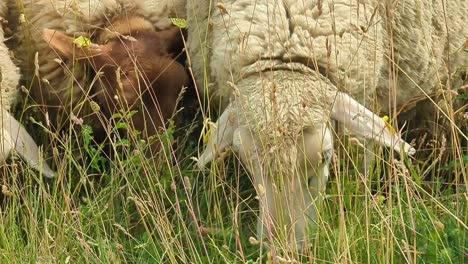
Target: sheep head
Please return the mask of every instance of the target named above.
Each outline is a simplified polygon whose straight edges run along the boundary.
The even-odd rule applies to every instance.
[[[390,130],[387,125],[381,118],[345,93],[339,92],[337,88],[324,78],[319,78],[315,81],[310,81],[307,85],[314,87],[308,90],[317,91],[318,96],[310,104],[315,104],[316,106],[309,108],[316,111],[321,109],[324,114],[329,113],[331,118],[340,122],[349,130],[351,134],[373,140],[379,144],[385,146],[392,148],[397,152],[413,155],[416,151],[396,133]],[[246,121],[239,121],[240,116],[245,116],[245,113],[241,113],[245,107],[234,107],[241,100],[237,100],[227,107],[216,123],[208,141],[207,147],[198,160],[198,166],[201,168],[215,158],[217,154],[232,144],[234,131]],[[317,116],[317,112],[311,116],[319,117],[312,122],[305,121],[304,127],[311,126],[319,127],[323,125],[316,122],[324,123],[328,120],[319,121],[321,115]],[[328,106],[317,106],[324,103]]]
[[[228,147],[234,151],[250,173],[260,201],[260,214],[257,230],[259,238],[269,234],[278,234],[285,227],[289,230],[295,230],[287,235],[291,247],[301,250],[306,244],[308,233],[308,221],[317,219],[316,203],[320,201],[329,175],[329,166],[333,152],[332,134],[328,126],[328,120],[333,119],[340,121],[353,133],[363,137],[373,139],[380,144],[391,147],[395,150],[411,154],[415,151],[396,134],[389,131],[385,123],[379,117],[344,93],[338,92],[337,88],[316,71],[298,72],[283,70],[276,70],[245,78],[234,85],[235,95],[210,132],[207,146],[198,159],[198,166],[202,168]]]
[[[181,33],[178,28],[173,28],[159,32],[147,27],[143,28],[137,22],[134,30],[125,27],[124,34],[118,33],[107,35],[99,40],[102,44],[91,43],[85,46],[79,47],[74,43],[75,39],[62,32],[47,29],[43,30],[43,36],[50,46],[67,59],[71,59],[90,64],[95,71],[100,76],[97,94],[97,100],[102,107],[104,112],[109,115],[121,109],[138,110],[137,114],[132,117],[133,124],[137,130],[144,131],[146,137],[154,135],[163,126],[165,121],[171,117],[176,106],[176,101],[183,86],[187,84],[188,77],[183,66],[175,60],[174,56],[181,52],[183,45]],[[153,150],[156,151],[160,148],[159,143],[154,145]]]
[[[314,219],[316,214],[314,204],[318,195],[324,188],[328,174],[328,167],[333,151],[332,137],[326,121],[327,114],[320,112],[326,106],[319,101],[320,93],[315,86],[318,82],[319,75],[308,75],[301,72],[279,69],[275,71],[264,72],[246,77],[233,86],[236,94],[211,131],[207,147],[198,160],[198,166],[203,167],[221,151],[230,146],[240,159],[250,174],[260,201],[260,215],[257,230],[259,238],[272,234],[278,235],[286,229],[295,231],[288,235],[288,241],[300,248],[308,235],[307,228],[308,219]],[[324,86],[325,94],[329,94],[330,86]]]
[[[246,77],[233,86],[235,92],[230,103],[210,131],[207,147],[198,158],[198,166],[203,167],[225,149],[230,146],[248,170],[258,194],[261,203],[258,230],[259,237],[272,233],[277,234],[284,226],[293,231],[288,239],[292,247],[302,248],[307,237],[308,219],[316,219],[315,203],[319,201],[329,175],[329,165],[333,152],[332,134],[328,126],[329,119],[335,119],[343,123],[351,132],[360,136],[372,139],[383,145],[389,146],[396,150],[411,154],[415,151],[397,135],[389,131],[385,123],[379,117],[344,93],[339,92],[333,84],[315,71],[309,70],[297,71],[287,70],[283,67],[274,71],[268,71]]]

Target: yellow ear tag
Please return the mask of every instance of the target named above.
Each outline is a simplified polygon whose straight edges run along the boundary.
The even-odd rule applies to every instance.
[[[77,37],[77,38],[73,40],[73,43],[77,45],[77,46],[81,48],[90,46],[91,44],[91,40],[89,38],[82,36],[81,36]]]
[[[170,18],[171,21],[173,25],[174,25],[180,28],[186,28],[187,26],[187,21],[185,19],[181,18]]]
[[[213,129],[216,129],[217,127],[215,123],[211,122],[211,120],[210,118],[206,118],[203,123],[202,134],[204,144],[206,144],[210,138],[212,134]]]
[[[212,125],[211,127],[212,121],[211,123],[210,118],[206,118],[203,123],[204,123],[202,130],[203,143],[205,144],[207,143],[209,138],[211,135],[211,131]]]
[[[396,134],[396,130],[393,127],[389,122],[389,117],[386,115],[381,118],[384,122],[388,130],[394,134]]]

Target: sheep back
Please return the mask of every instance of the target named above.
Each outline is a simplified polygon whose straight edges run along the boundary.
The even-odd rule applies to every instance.
[[[380,65],[383,57],[382,43],[376,41],[382,33],[382,29],[377,26],[375,21],[377,9],[365,1],[343,3],[334,1],[264,1],[253,4],[248,0],[241,1],[225,1],[221,4],[208,8],[210,1],[189,1],[187,11],[190,28],[188,45],[191,49],[192,67],[200,90],[224,105],[228,102],[232,91],[225,82],[234,82],[253,72],[259,72],[292,62],[300,63],[311,69],[319,71],[341,89],[369,101],[375,90],[378,73],[376,65]],[[206,37],[206,44],[202,43]]]
[[[397,110],[403,107],[407,110],[415,105],[407,104],[412,101],[414,102],[422,100],[446,88],[449,82],[452,89],[463,85],[468,63],[468,55],[462,50],[468,35],[468,15],[468,2],[463,0],[457,1],[426,1],[404,0],[394,6],[382,5],[380,9],[380,14],[382,18],[382,27],[385,31],[384,41],[386,62],[381,68],[381,78],[378,85],[378,97],[383,111],[389,112],[393,103],[391,99],[395,97]],[[396,73],[397,82],[392,79],[392,73]]]
[[[422,1],[408,0],[400,1],[395,5],[388,5],[379,1],[325,1],[303,0],[264,1],[253,4],[249,1],[226,1],[208,8],[213,1],[188,1],[187,9],[190,28],[189,45],[195,79],[202,93],[208,94],[215,104],[220,101],[224,109],[233,91],[226,82],[235,82],[252,72],[258,72],[270,69],[276,65],[297,62],[319,72],[330,80],[340,90],[346,92],[369,108],[388,113],[395,99],[395,106],[399,109],[418,97],[423,99],[444,87],[449,82],[453,89],[466,84],[466,68],[468,57],[462,48],[467,37],[468,2],[462,0],[443,2],[426,0]],[[390,72],[397,72],[395,81]]]

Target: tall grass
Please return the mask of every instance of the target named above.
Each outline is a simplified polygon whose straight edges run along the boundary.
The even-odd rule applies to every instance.
[[[271,256],[254,241],[258,202],[249,177],[236,159],[231,158],[222,163],[212,165],[210,173],[197,171],[189,158],[196,155],[196,137],[191,137],[182,148],[180,156],[174,157],[171,152],[158,154],[153,161],[148,160],[132,147],[113,142],[118,151],[114,157],[108,157],[95,145],[76,146],[73,142],[64,142],[63,151],[73,153],[79,149],[86,152],[86,158],[77,160],[71,155],[66,155],[58,161],[59,178],[53,180],[45,179],[16,157],[3,167],[2,198],[0,221],[0,258],[3,263],[17,262],[66,263],[122,262],[189,263],[258,263],[267,261]],[[438,173],[428,169],[423,164],[386,159],[377,160],[375,169],[366,179],[353,168],[356,162],[349,148],[350,156],[343,155],[341,161],[335,160],[333,177],[329,182],[317,225],[312,232],[311,249],[297,260],[321,263],[336,262],[398,263],[407,262],[444,263],[465,263],[467,256],[467,201],[465,180],[460,172],[467,169],[465,163],[451,162],[439,165]],[[87,127],[78,137],[91,137]],[[185,129],[168,131],[182,134]],[[98,150],[87,152],[91,147]],[[278,259],[288,260],[287,256]]]
[[[255,238],[258,204],[257,196],[244,167],[233,155],[220,162],[214,162],[207,170],[199,171],[191,157],[197,157],[200,146],[199,137],[205,116],[192,105],[196,98],[187,97],[176,116],[185,122],[171,122],[156,140],[164,141],[165,147],[150,160],[142,155],[149,146],[148,142],[142,141],[136,146],[127,138],[113,132],[118,128],[130,131],[129,135],[139,137],[129,122],[132,113],[123,112],[114,116],[112,134],[104,143],[98,142],[91,127],[75,122],[59,135],[40,122],[30,118],[44,115],[30,98],[24,95],[27,100],[18,107],[18,116],[39,141],[51,142],[45,149],[47,161],[55,164],[59,176],[55,179],[46,179],[15,156],[1,166],[2,180],[2,191],[0,207],[0,263],[263,263],[268,262],[293,263],[308,262],[315,263],[466,263],[468,259],[468,232],[467,187],[468,155],[467,144],[454,127],[448,137],[414,140],[418,150],[427,149],[423,158],[398,160],[387,150],[379,149],[371,150],[375,156],[375,163],[367,177],[358,171],[362,164],[362,150],[345,140],[337,142],[337,154],[333,162],[332,173],[316,225],[311,232],[310,248],[300,255],[288,254],[273,256]],[[456,100],[466,100],[466,93]]]

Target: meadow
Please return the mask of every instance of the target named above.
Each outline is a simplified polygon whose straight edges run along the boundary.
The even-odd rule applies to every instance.
[[[22,98],[16,106],[15,115],[39,143],[44,144],[44,159],[58,171],[58,178],[48,180],[14,154],[0,169],[2,190],[0,196],[0,263],[280,263],[468,263],[468,166],[467,117],[468,93],[459,93],[449,105],[448,117],[462,116],[463,122],[453,122],[447,130],[429,131],[407,123],[403,135],[418,151],[414,157],[401,157],[385,148],[370,149],[375,158],[368,175],[361,173],[363,162],[363,148],[354,144],[355,140],[335,134],[335,155],[332,162],[330,179],[319,210],[318,220],[310,232],[311,239],[309,249],[299,255],[282,252],[280,236],[276,250],[269,251],[255,238],[258,207],[258,198],[249,176],[234,154],[212,163],[205,169],[197,168],[195,159],[203,148],[208,121],[217,119],[216,113],[208,111],[207,98],[200,98],[195,87],[190,85],[181,96],[176,113],[163,131],[152,139],[161,141],[164,147],[150,159],[143,155],[151,143],[141,139],[141,132],[133,129],[131,118],[136,112],[122,110],[112,116],[110,134],[103,142],[91,127],[77,119],[72,120],[60,133],[56,133],[38,104],[27,94],[36,81],[31,81],[21,89]],[[445,116],[434,116],[433,123],[439,123]]]
[[[258,201],[249,177],[235,157],[227,157],[224,162],[213,163],[208,170],[200,171],[191,157],[196,157],[202,144],[200,138],[203,122],[200,111],[179,111],[192,122],[177,127],[173,121],[159,137],[166,147],[151,160],[141,155],[147,145],[144,141],[136,147],[130,145],[128,139],[115,136],[106,143],[96,144],[91,127],[77,123],[71,124],[68,133],[58,135],[48,132],[47,126],[26,116],[31,107],[24,103],[24,121],[31,130],[38,131],[37,136],[46,136],[52,144],[46,149],[60,174],[57,179],[46,179],[30,168],[18,158],[11,158],[7,165],[2,166],[2,188],[0,224],[0,257],[3,263],[112,263],[125,262],[136,263],[263,263],[273,257],[254,240]],[[426,152],[421,158],[398,160],[387,150],[375,149],[376,162],[367,178],[358,172],[363,151],[345,140],[337,142],[338,151],[332,166],[332,177],[328,184],[317,226],[313,229],[310,251],[303,254],[299,261],[322,263],[464,263],[468,257],[466,182],[468,154],[465,146],[443,137],[438,140],[414,140],[418,149]],[[115,126],[121,129],[132,129],[127,120],[130,113],[114,114]],[[295,263],[286,256],[282,260],[286,263]],[[110,157],[107,150],[110,145],[113,150]]]

